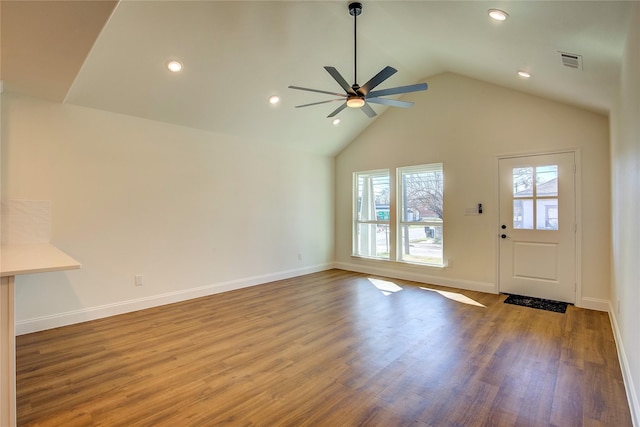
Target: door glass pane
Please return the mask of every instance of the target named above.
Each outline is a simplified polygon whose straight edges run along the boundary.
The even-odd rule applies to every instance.
[[[533,197],[533,167],[526,167],[524,168],[513,168],[513,194],[514,198],[527,197]]]
[[[533,201],[532,199],[517,199],[513,201],[513,229],[533,229],[534,218]]]
[[[558,165],[549,165],[547,166],[538,166],[536,169],[536,192],[538,197],[558,197]]]
[[[537,217],[536,224],[536,228],[540,230],[558,230],[558,199],[538,199],[537,201],[536,213]]]

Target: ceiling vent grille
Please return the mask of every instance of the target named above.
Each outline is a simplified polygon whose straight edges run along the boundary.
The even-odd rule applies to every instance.
[[[583,70],[582,63],[582,56],[575,54],[563,52],[559,52],[560,56],[561,56],[562,64],[567,67],[579,70]]]

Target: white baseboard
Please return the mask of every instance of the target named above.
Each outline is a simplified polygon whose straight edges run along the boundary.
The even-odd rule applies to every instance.
[[[582,297],[579,302],[575,303],[577,307],[599,311],[604,311],[606,312],[610,310],[610,302],[609,300],[594,298],[586,297]]]
[[[334,268],[333,264],[323,264],[302,268],[249,277],[198,287],[109,304],[76,310],[35,318],[16,321],[16,335],[21,335],[54,328],[70,325],[136,311],[229,291],[313,273]]]
[[[616,316],[616,312],[611,304],[609,304],[608,311],[612,327],[623,378],[628,401],[630,409],[633,426],[640,426],[640,405],[634,384],[629,365],[626,355]]]
[[[453,279],[436,276],[432,276],[419,272],[401,271],[393,269],[387,269],[365,265],[341,262],[334,263],[335,268],[367,274],[371,274],[393,278],[413,281],[421,283],[430,284],[449,287],[495,294],[497,293],[496,286],[494,283],[481,282],[462,279]]]

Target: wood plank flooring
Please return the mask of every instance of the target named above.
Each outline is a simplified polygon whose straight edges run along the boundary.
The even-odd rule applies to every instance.
[[[571,307],[563,314],[504,304],[505,295],[493,295],[388,279],[337,270],[328,271],[81,324],[17,337],[17,409],[19,426],[359,426],[616,426],[632,426],[608,314]]]

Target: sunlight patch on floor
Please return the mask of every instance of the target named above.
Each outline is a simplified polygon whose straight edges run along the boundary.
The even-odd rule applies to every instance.
[[[451,300],[462,303],[470,305],[482,307],[486,308],[486,306],[460,293],[446,291],[421,287],[420,289],[426,290],[428,291],[435,292]]]
[[[368,278],[369,281],[386,296],[390,295],[397,292],[401,291],[403,289],[395,283],[389,281],[371,278]]]

